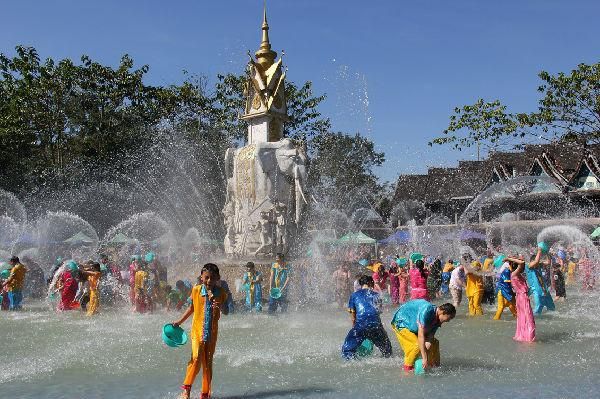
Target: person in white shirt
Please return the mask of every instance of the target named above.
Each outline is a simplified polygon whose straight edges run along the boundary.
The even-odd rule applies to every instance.
[[[455,268],[451,273],[449,285],[449,289],[453,300],[453,304],[456,309],[461,304],[462,298],[462,291],[465,284],[465,275],[464,268],[462,265]]]

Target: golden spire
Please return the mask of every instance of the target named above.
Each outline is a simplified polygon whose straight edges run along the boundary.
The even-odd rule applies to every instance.
[[[266,0],[265,0],[264,5],[263,19],[262,28],[262,39],[261,44],[259,50],[255,54],[257,61],[257,63],[261,65],[264,72],[273,64],[276,57],[277,53],[271,49],[271,45],[270,43],[268,34],[269,28],[267,21]]]

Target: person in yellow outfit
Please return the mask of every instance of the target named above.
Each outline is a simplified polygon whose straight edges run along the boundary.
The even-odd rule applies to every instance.
[[[86,315],[91,316],[97,313],[97,310],[99,306],[99,302],[98,285],[101,275],[102,276],[100,263],[94,262],[91,265],[91,270],[85,270],[80,272],[83,276],[87,277],[89,288],[89,301],[87,305],[87,311]]]
[[[27,270],[23,264],[21,264],[19,258],[14,256],[8,261],[11,267],[9,276],[4,283],[4,288],[7,290],[9,302],[9,310],[21,310],[22,306],[21,304],[23,297],[22,293],[25,281],[25,277]]]
[[[190,297],[192,304],[178,321],[171,323],[175,326],[179,326],[187,320],[193,314],[192,324],[190,333],[192,349],[192,353],[182,387],[181,399],[189,399],[192,386],[198,373],[202,370],[202,378],[201,399],[209,399],[211,394],[211,387],[213,364],[213,356],[215,351],[218,333],[218,323],[221,312],[226,315],[229,311],[225,305],[228,296],[225,290],[220,287],[220,275],[218,267],[214,264],[208,263],[203,266],[199,279],[200,283],[193,288]]]
[[[577,265],[576,260],[572,257],[570,257],[568,262],[567,269],[567,274],[566,285],[574,285],[575,283],[575,273]]]
[[[439,341],[433,337],[437,330],[442,324],[451,320],[456,316],[456,308],[451,303],[446,303],[438,307],[423,299],[417,299],[408,302],[400,307],[395,313],[391,323],[404,354],[404,371],[409,372],[413,371],[415,362],[420,354],[424,369],[440,366],[440,362]]]
[[[141,313],[145,313],[148,309],[148,277],[149,275],[143,263],[137,263],[134,281],[135,305],[135,311]]]
[[[472,261],[471,267],[465,266],[466,276],[466,294],[468,299],[469,311],[469,316],[474,316],[483,315],[483,310],[481,305],[484,292],[484,280],[483,276],[480,272],[482,267],[480,262],[476,261]]]

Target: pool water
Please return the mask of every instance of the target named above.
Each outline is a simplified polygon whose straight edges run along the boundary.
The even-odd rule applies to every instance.
[[[356,361],[343,361],[340,356],[340,347],[350,326],[349,315],[332,305],[321,305],[276,316],[249,314],[237,314],[221,318],[219,340],[214,363],[213,394],[214,398],[377,398],[410,397],[481,398],[508,397],[512,399],[540,397],[563,398],[597,398],[600,394],[600,329],[589,305],[590,301],[597,304],[599,300],[575,293],[566,302],[557,304],[557,312],[536,318],[538,342],[531,344],[513,342],[515,322],[507,310],[502,321],[491,321],[494,307],[487,307],[485,317],[466,318],[466,304],[461,305],[457,318],[440,329],[436,336],[441,340],[442,368],[424,376],[407,376],[401,371],[402,355],[397,341],[389,326],[394,308],[384,311],[382,318],[394,347],[394,357],[382,359],[376,348],[372,357]],[[178,348],[169,348],[160,341],[162,324],[178,319],[179,313],[160,312],[150,315],[132,314],[129,309],[108,309],[91,319],[78,312],[56,314],[41,303],[27,303],[26,310],[19,313],[1,312],[0,317],[0,336],[3,344],[0,353],[0,398],[176,398],[190,353],[190,345]],[[192,396],[197,397],[201,381],[199,377]]]

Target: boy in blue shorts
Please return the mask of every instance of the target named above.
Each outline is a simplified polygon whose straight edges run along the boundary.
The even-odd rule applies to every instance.
[[[359,282],[361,289],[353,293],[350,298],[348,306],[348,310],[352,317],[353,327],[348,333],[342,348],[342,356],[347,359],[352,359],[356,357],[356,351],[365,339],[371,340],[374,345],[378,347],[384,357],[390,357],[392,354],[392,349],[390,341],[386,332],[382,324],[379,316],[381,303],[380,295],[373,290],[374,286],[374,281],[372,277],[364,275],[359,278]]]

